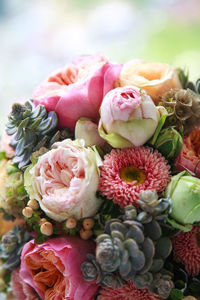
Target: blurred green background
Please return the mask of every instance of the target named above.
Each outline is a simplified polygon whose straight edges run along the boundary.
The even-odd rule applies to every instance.
[[[52,70],[65,64],[77,55],[101,52],[110,59],[119,62],[124,62],[133,58],[142,58],[146,60],[164,62],[189,70],[191,79],[197,79],[200,75],[200,0],[194,0],[76,0],[0,0],[0,34],[1,38],[0,59],[0,130],[1,133],[11,106],[14,101],[21,101],[31,98],[33,88],[49,74]]]

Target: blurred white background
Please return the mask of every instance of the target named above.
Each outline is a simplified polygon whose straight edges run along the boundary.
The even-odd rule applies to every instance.
[[[143,58],[147,60],[164,62],[190,69],[191,79],[197,79],[200,75],[200,0],[194,0],[108,0],[31,0],[0,0],[0,33],[1,39],[0,58],[0,134],[5,124],[11,103],[30,99],[34,87],[47,76],[49,72],[60,66],[64,65],[77,55],[101,52],[109,58],[118,62],[122,62],[136,57]]]

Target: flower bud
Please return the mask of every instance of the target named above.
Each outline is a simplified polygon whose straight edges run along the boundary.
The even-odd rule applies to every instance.
[[[151,138],[157,128],[159,116],[158,110],[151,98],[145,91],[142,91],[138,88],[134,86],[128,86],[121,88],[117,88],[107,93],[103,100],[100,110],[101,119],[99,125],[99,132],[102,138],[104,138],[112,147],[117,148],[124,148],[136,146],[141,146]]]
[[[74,218],[73,217],[69,218],[66,222],[66,226],[69,230],[70,229],[76,228],[77,222],[78,221]]]
[[[51,223],[50,222],[46,222],[42,224],[40,228],[41,233],[47,236],[49,236],[53,234],[53,227]]]
[[[179,132],[177,131],[172,127],[167,127],[169,128],[162,129],[154,145],[153,146],[164,156],[168,159],[172,159],[178,155],[181,150],[183,142],[183,139]]]
[[[89,147],[95,145],[102,147],[103,147],[104,143],[105,143],[104,139],[101,138],[98,131],[98,126],[89,119],[87,118],[82,118],[77,121],[75,129],[75,138],[78,139],[84,139],[85,141],[85,147]]]
[[[182,224],[192,224],[200,221],[200,179],[189,175],[186,171],[184,171],[172,177],[171,181],[167,187],[165,194],[171,198],[172,205],[170,214],[173,219]]]
[[[22,215],[23,213],[24,217],[31,218],[33,214],[33,209],[32,208],[27,206],[28,207],[25,207],[22,211]]]

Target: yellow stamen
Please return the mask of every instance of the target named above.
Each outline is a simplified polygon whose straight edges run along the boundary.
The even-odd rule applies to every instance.
[[[135,181],[137,182],[133,184],[135,185],[139,185],[144,183],[146,179],[146,176],[144,172],[138,168],[137,168],[133,166],[129,166],[120,170],[120,177],[123,181],[131,183],[131,182]]]

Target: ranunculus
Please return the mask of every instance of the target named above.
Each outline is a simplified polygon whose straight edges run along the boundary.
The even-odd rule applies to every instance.
[[[121,86],[125,86],[134,85],[139,87],[145,90],[151,97],[156,104],[158,101],[160,96],[172,88],[181,88],[181,84],[178,78],[177,71],[167,64],[162,63],[150,62],[133,60],[124,64],[120,75],[119,84]]]
[[[97,164],[101,163],[100,157],[90,148],[84,148],[84,140],[79,140],[73,141],[69,139],[54,144],[51,150],[39,157],[37,163],[31,168],[27,169],[25,176],[25,186],[31,198],[38,201],[42,210],[51,218],[60,222],[72,216],[78,219],[94,215],[101,205],[101,201],[96,196],[99,180],[99,172]]]
[[[11,286],[13,294],[16,298],[18,300],[39,300],[39,296],[36,294],[35,290],[20,277],[19,273],[19,269],[15,269],[12,273],[11,278]]]
[[[192,131],[188,136],[184,138],[183,143],[182,149],[176,160],[176,167],[178,171],[188,170],[187,171],[192,174],[190,175],[195,175],[196,177],[200,177],[200,128],[197,128]]]
[[[11,158],[15,155],[15,151],[10,145],[10,141],[11,143],[12,136],[7,135],[5,131],[0,141],[0,150],[5,152],[7,158]]]
[[[146,92],[139,89],[139,88],[132,86],[126,87],[120,87],[110,91],[104,98],[100,109],[100,113],[101,117],[99,127],[99,133],[109,144],[115,148],[125,148],[135,146],[140,146],[149,140],[154,133],[158,124],[159,114],[158,109],[153,102],[150,96],[146,94]]]
[[[81,300],[79,299],[89,300],[93,299],[97,291],[98,285],[94,282],[88,282],[84,280],[81,271],[81,265],[86,258],[86,253],[94,253],[95,247],[95,243],[92,241],[85,241],[77,237],[60,237],[58,238],[50,239],[42,244],[35,244],[33,240],[27,243],[24,247],[21,258],[20,277],[38,293],[42,300],[57,300],[66,299]]]
[[[95,121],[99,119],[99,109],[104,95],[114,87],[116,80],[118,80],[122,65],[111,63],[101,55],[95,55],[91,56],[87,56],[79,57],[63,68],[55,72],[47,78],[47,80],[40,84],[35,90],[32,97],[35,105],[41,104],[45,106],[48,111],[52,110],[56,112],[59,118],[59,125],[61,128],[68,127],[73,131],[77,120],[83,117],[87,117]]]

